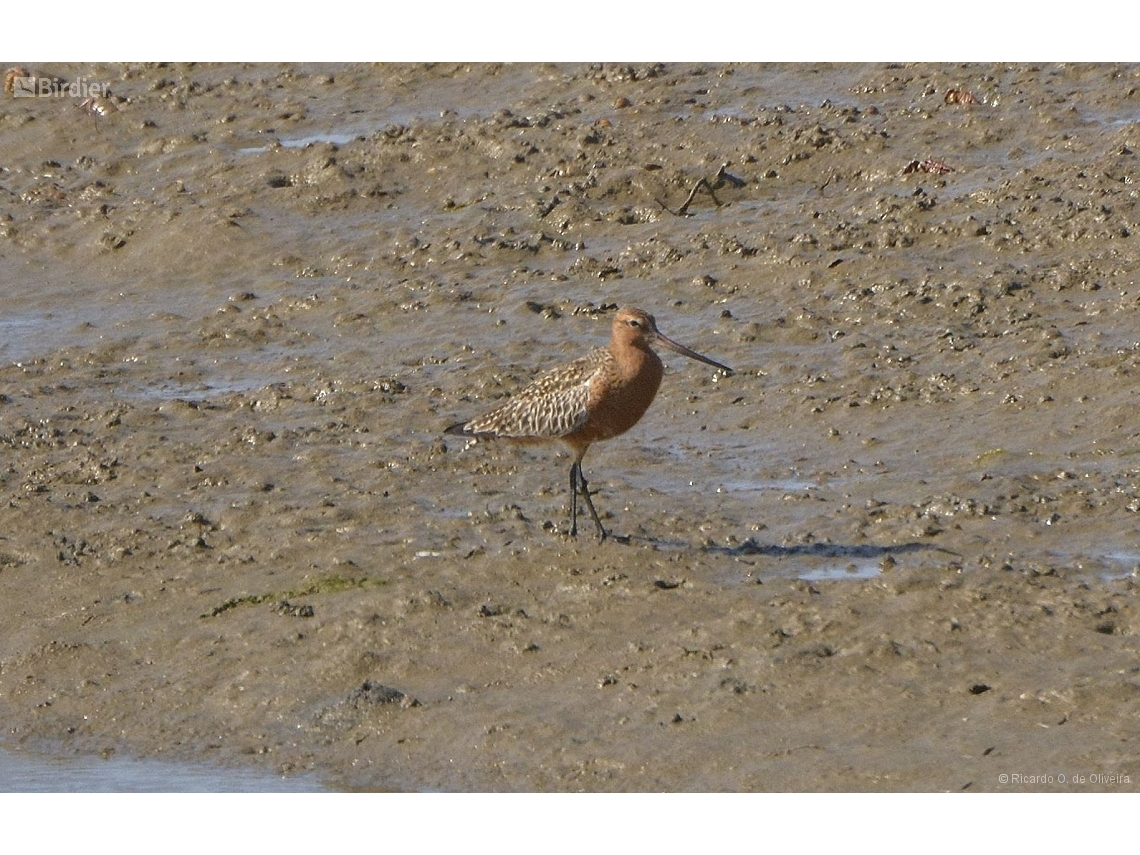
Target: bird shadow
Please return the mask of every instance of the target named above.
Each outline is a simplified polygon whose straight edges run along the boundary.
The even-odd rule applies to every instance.
[[[730,546],[710,545],[702,547],[703,551],[733,557],[755,555],[778,558],[809,558],[852,560],[867,560],[927,551],[955,554],[944,548],[931,543],[913,542],[885,545],[863,544],[810,543],[787,545],[757,543],[754,539],[749,538],[743,542]]]
[[[840,560],[869,560],[920,552],[934,552],[952,555],[958,554],[934,544],[918,542],[885,545],[863,544],[810,543],[787,545],[760,543],[750,537],[742,542],[730,545],[706,544],[696,546],[684,540],[633,535],[612,537],[614,541],[628,545],[637,544],[668,549],[696,549],[707,554],[730,557],[761,556],[776,558],[806,558]]]

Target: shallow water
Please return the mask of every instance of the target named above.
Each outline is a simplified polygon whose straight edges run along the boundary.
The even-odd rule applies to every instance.
[[[131,758],[115,755],[105,758],[83,755],[66,756],[46,754],[19,748],[0,747],[0,792],[11,793],[258,793],[319,792],[328,790],[314,776],[305,774],[285,776],[268,775],[249,767],[223,768],[207,764]]]

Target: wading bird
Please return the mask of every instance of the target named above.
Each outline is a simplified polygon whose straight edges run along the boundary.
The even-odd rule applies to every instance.
[[[608,535],[594,507],[582,469],[582,459],[592,443],[619,436],[637,423],[653,401],[663,376],[663,364],[652,348],[654,344],[707,364],[731,376],[733,370],[670,339],[658,332],[654,317],[641,309],[629,307],[619,310],[613,320],[610,344],[542,375],[501,406],[481,416],[446,428],[448,434],[481,438],[501,438],[521,442],[544,442],[561,439],[574,453],[570,473],[570,536],[577,536],[578,495],[582,497],[597,528],[600,541]]]

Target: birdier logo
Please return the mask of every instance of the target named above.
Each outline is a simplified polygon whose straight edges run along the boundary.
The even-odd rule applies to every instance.
[[[12,93],[14,97],[70,97],[86,99],[93,97],[106,97],[109,93],[109,86],[105,83],[92,83],[83,77],[69,83],[50,77],[16,76],[12,80]]]
[[[11,79],[12,87],[12,93],[14,97],[35,97],[36,93],[36,78],[29,76],[16,76]]]

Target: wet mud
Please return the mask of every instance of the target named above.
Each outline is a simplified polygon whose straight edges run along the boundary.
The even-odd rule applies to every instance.
[[[612,66],[66,66],[26,69],[30,75],[108,85],[100,94],[0,98],[0,628],[0,702],[7,744],[308,772],[346,789],[541,790],[1138,790],[1140,670],[1136,589],[1140,550],[1138,177],[1140,70],[1133,66]],[[664,334],[736,369],[732,376],[665,352],[666,376],[652,408],[628,435],[592,447],[583,464],[610,539],[568,538],[567,452],[445,437],[443,428],[492,408],[539,373],[605,342],[615,306],[650,310]]]

